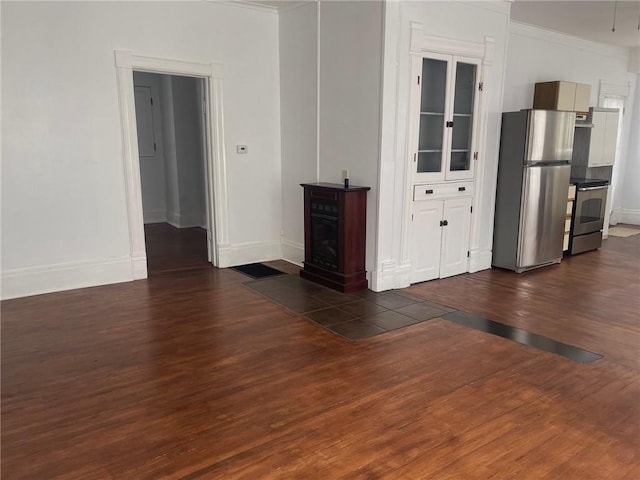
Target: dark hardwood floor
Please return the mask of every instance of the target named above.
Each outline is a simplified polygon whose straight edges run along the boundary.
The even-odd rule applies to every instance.
[[[608,239],[601,250],[565,259],[560,265],[520,275],[502,271],[486,271],[413,286],[404,291],[606,355],[592,364],[583,364],[437,318],[356,342],[340,338],[242,285],[250,278],[231,270],[210,267],[172,270],[143,281],[2,301],[2,479],[10,479],[470,479],[640,479],[640,254],[640,236]],[[284,262],[269,262],[273,266],[293,273],[298,269]]]
[[[148,276],[153,276],[157,274],[179,270],[199,268],[208,268],[207,245],[206,230],[198,227],[184,228],[177,228],[167,223],[145,224],[145,242],[147,257]]]

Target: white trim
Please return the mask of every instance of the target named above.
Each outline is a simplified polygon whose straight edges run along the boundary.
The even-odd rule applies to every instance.
[[[617,208],[612,211],[611,215],[611,219],[610,223],[613,225],[619,224],[617,223],[636,225],[640,225],[640,210],[634,209]]]
[[[133,260],[127,256],[104,261],[96,262],[74,262],[33,267],[11,270],[2,272],[2,291],[1,296],[3,300],[41,294],[122,282],[133,280],[135,273],[131,267],[137,268],[140,259]]]
[[[315,151],[316,159],[316,182],[320,182],[320,123],[321,119],[320,114],[320,108],[321,100],[320,96],[321,76],[320,72],[321,66],[321,2],[318,0],[316,3],[316,50],[316,153]]]
[[[278,14],[278,8],[274,6],[267,5],[247,0],[204,0],[211,3],[222,4],[230,6],[253,10],[273,14]]]
[[[541,27],[526,24],[511,20],[509,23],[509,34],[541,40],[566,46],[571,46],[578,49],[587,50],[593,53],[607,57],[616,57],[628,61],[629,55],[629,49],[627,48],[614,46],[588,40],[578,37],[545,29]]]
[[[282,258],[282,253],[281,242],[276,241],[270,242],[247,242],[239,244],[219,246],[219,255],[218,259],[220,268],[246,264],[251,263],[267,261],[278,260]]]
[[[148,210],[143,212],[144,223],[147,224],[159,223],[163,223],[167,221],[167,210]]]
[[[143,211],[136,127],[133,79],[133,70],[154,73],[183,75],[205,79],[209,95],[206,115],[210,118],[210,127],[205,141],[211,142],[211,149],[206,149],[206,160],[210,176],[208,180],[209,190],[213,190],[215,211],[211,212],[214,218],[207,221],[215,224],[215,236],[213,262],[217,267],[218,256],[216,251],[221,245],[228,244],[228,216],[226,166],[224,144],[222,86],[223,65],[211,63],[202,63],[135,55],[128,51],[115,51],[115,59],[120,110],[122,126],[123,160],[131,258],[131,268],[135,279],[147,278]]]
[[[303,6],[311,5],[314,3],[318,3],[314,0],[298,1],[290,0],[285,1],[287,2],[280,2],[283,4],[277,8],[278,13],[282,13],[290,11]]]
[[[598,102],[598,106],[602,107],[606,97],[619,97],[624,98],[626,109],[626,100],[630,93],[631,89],[631,85],[630,81],[625,84],[614,83],[601,79],[599,85]]]
[[[206,230],[206,226],[207,225],[203,226],[203,219],[201,214],[192,214],[194,213],[181,214],[178,212],[174,212],[168,211],[167,213],[166,222],[173,226],[177,228],[186,228],[197,227],[202,228]]]
[[[410,53],[418,54],[420,55],[425,52],[472,57],[482,59],[485,57],[486,51],[485,44],[454,39],[445,37],[433,36],[424,34],[423,25],[418,22],[411,22],[411,30]]]
[[[491,268],[492,256],[492,250],[477,250],[471,249],[468,267],[468,272],[472,273]]]
[[[304,245],[299,243],[282,239],[282,259],[299,266],[302,266],[304,259]]]
[[[378,292],[401,288],[405,288],[410,286],[411,265],[408,263],[400,265],[397,265],[393,262],[383,262],[381,270],[371,272],[371,279],[370,286],[371,290]]]

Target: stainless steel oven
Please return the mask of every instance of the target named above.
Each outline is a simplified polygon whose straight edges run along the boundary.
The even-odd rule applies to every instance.
[[[576,192],[575,205],[573,213],[571,230],[570,253],[575,254],[590,250],[600,248],[602,241],[602,230],[604,222],[605,211],[608,187],[608,182],[605,180],[585,180],[580,182],[576,181]]]

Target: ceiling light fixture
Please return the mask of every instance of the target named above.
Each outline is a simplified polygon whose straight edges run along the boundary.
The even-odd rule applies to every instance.
[[[614,14],[613,19],[612,32],[615,32],[615,26],[617,11],[617,5],[618,1],[616,0],[614,3]]]

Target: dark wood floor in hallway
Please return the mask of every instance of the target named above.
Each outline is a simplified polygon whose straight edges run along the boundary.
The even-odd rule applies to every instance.
[[[250,278],[229,269],[201,268],[166,272],[143,281],[2,301],[2,479],[445,479],[640,479],[640,296],[640,236],[607,240],[603,249],[563,260],[562,264],[521,275],[491,270],[412,286],[407,292],[606,355],[592,364],[582,364],[438,318],[352,343],[281,307],[243,285]],[[295,272],[291,265],[277,262],[270,264]]]

